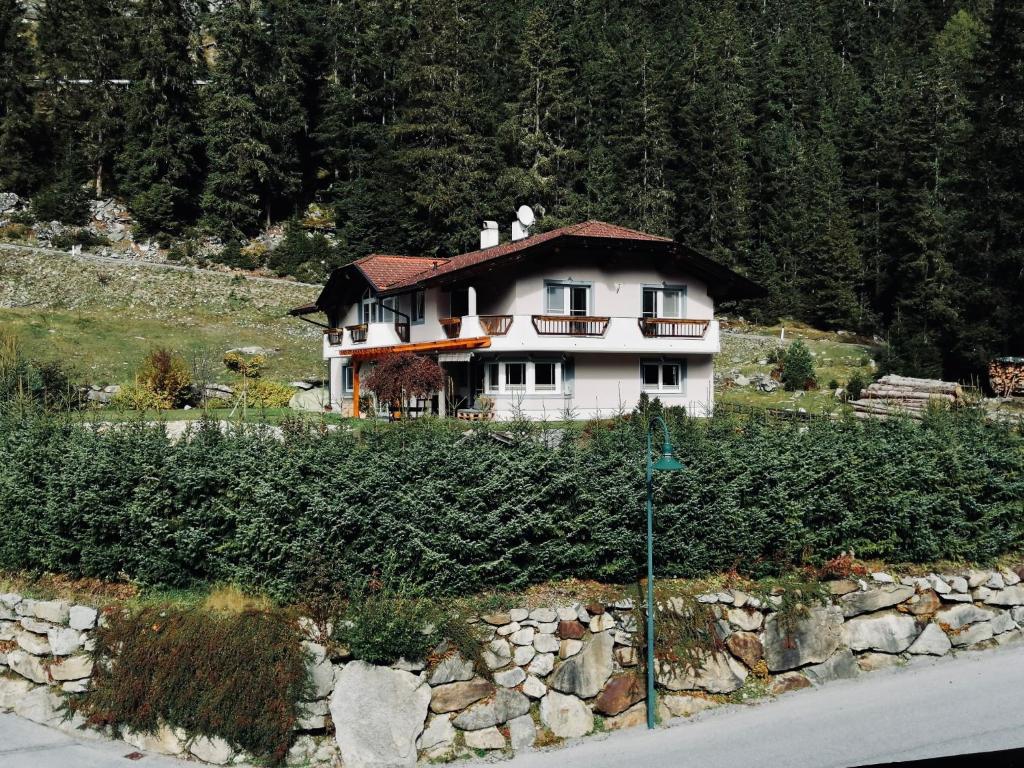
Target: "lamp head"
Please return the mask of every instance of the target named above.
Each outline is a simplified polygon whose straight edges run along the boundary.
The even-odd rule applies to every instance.
[[[652,465],[653,469],[659,471],[677,471],[683,469],[683,466],[674,456],[672,445],[666,440],[663,445],[661,457]]]

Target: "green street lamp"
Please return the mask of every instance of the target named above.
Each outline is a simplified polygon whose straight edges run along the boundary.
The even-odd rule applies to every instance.
[[[647,508],[647,625],[646,629],[647,643],[647,727],[652,730],[655,726],[655,669],[654,640],[654,610],[653,535],[653,471],[677,471],[683,469],[683,465],[674,457],[667,426],[662,416],[655,416],[649,424],[646,437],[647,443],[646,458]],[[652,458],[652,433],[656,422],[660,423],[663,434],[663,444],[660,458],[654,462]]]

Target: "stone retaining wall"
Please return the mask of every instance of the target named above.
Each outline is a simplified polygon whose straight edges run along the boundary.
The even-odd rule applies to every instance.
[[[313,690],[299,721],[288,763],[345,766],[410,765],[488,751],[518,751],[607,730],[643,725],[646,715],[637,622],[641,616],[629,601],[521,608],[471,618],[483,642],[478,660],[468,659],[442,642],[430,659],[381,667],[347,659],[345,651],[321,637],[312,622],[304,622]],[[779,694],[901,663],[920,655],[941,656],[960,649],[991,647],[1023,638],[1024,586],[1016,570],[974,571],[897,578],[884,573],[826,583],[831,598],[781,613],[782,593],[756,597],[734,588],[696,597],[709,610],[720,651],[696,651],[697,664],[665,664],[658,669],[660,721],[691,715],[745,695]],[[97,621],[96,609],[60,601],[38,601],[0,594],[0,670],[0,708],[55,727],[77,729],[81,722],[61,722],[60,694],[88,691],[90,634]],[[143,750],[192,757],[219,764],[246,760],[219,739],[188,739],[188,735],[166,727],[155,735],[125,734],[126,741]],[[669,597],[661,607],[661,621],[692,612],[692,602]]]

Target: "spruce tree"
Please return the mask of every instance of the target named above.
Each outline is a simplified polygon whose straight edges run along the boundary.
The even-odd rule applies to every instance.
[[[40,176],[42,157],[39,151],[39,125],[33,111],[33,92],[31,81],[34,75],[34,54],[26,41],[24,15],[18,0],[0,0],[0,191],[11,191],[24,195],[33,191]]]

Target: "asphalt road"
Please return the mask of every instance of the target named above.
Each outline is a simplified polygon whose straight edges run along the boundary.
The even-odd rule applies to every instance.
[[[1024,748],[1024,644],[995,650],[960,654],[955,658],[917,660],[906,668],[891,669],[790,694],[759,705],[722,708],[650,733],[643,728],[583,739],[562,749],[525,754],[502,764],[514,768],[550,768],[572,766],[591,768],[726,768],[756,766],[779,768],[833,768],[1020,748]],[[149,755],[137,764],[124,756],[135,750],[124,744],[80,739],[7,715],[0,715],[0,765],[4,768],[106,768],[135,765],[169,768],[189,764]],[[459,765],[495,765],[492,761]]]

